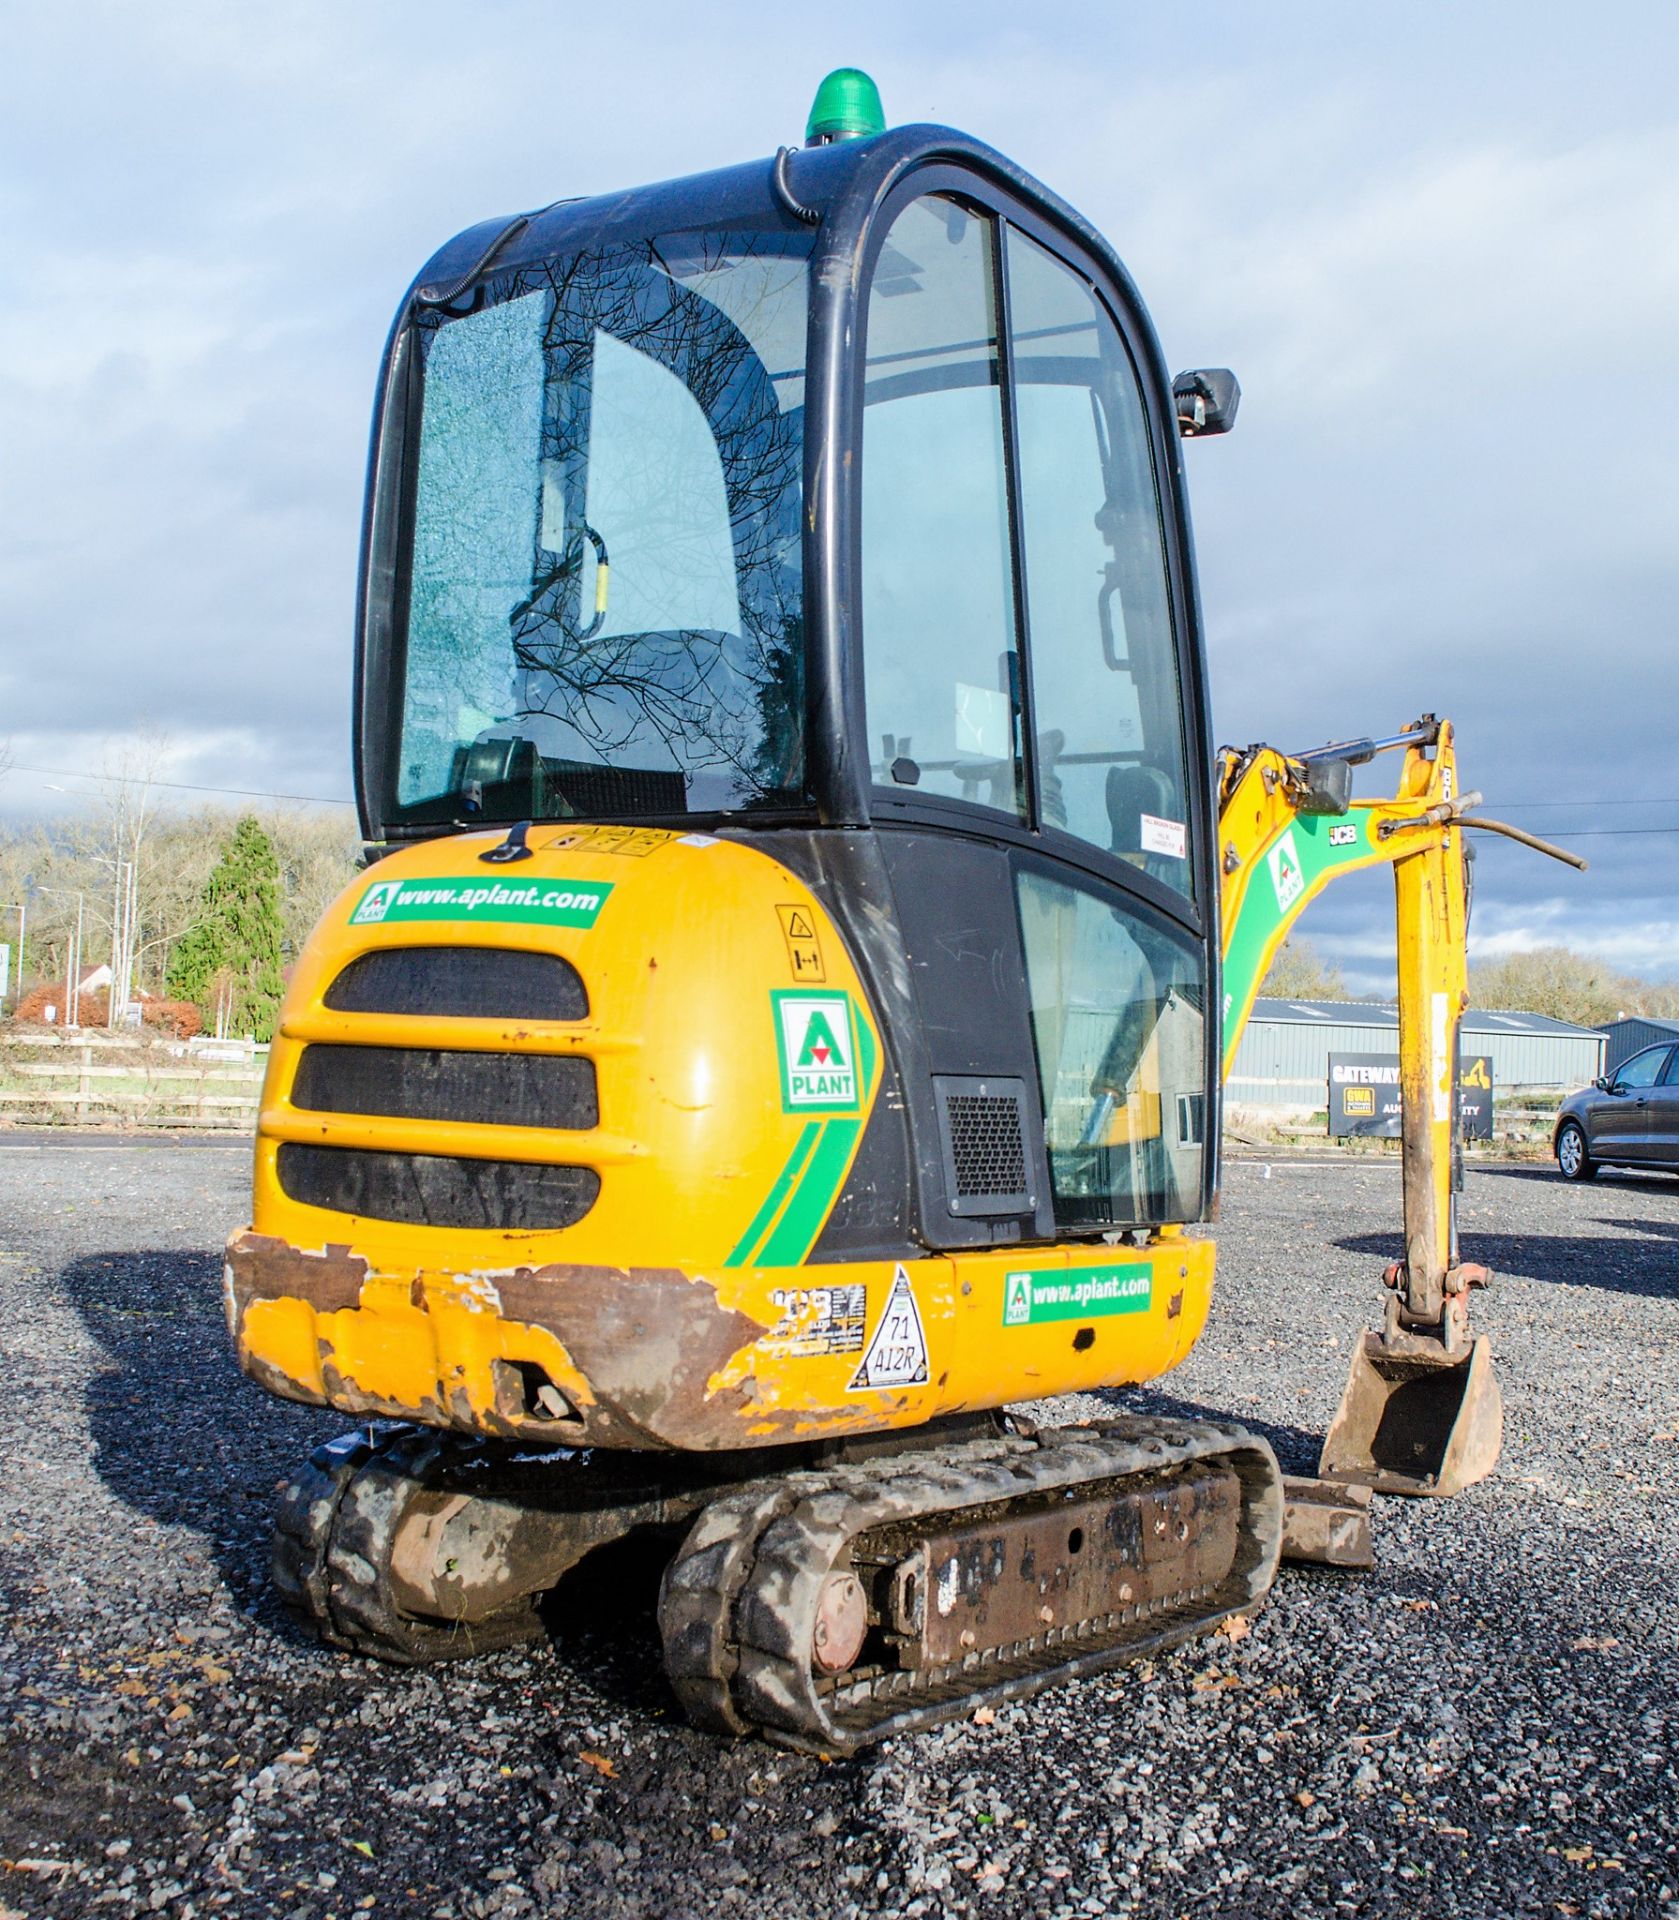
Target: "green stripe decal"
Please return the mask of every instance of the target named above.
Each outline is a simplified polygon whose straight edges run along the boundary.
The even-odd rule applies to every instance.
[[[1357,805],[1346,817],[1298,816],[1258,852],[1223,961],[1224,989],[1222,1009],[1224,1071],[1228,1073],[1234,1051],[1233,1043],[1257,993],[1269,951],[1335,871],[1382,863],[1392,857],[1385,846],[1374,840],[1375,814]]]
[[[779,1223],[762,1249],[755,1264],[766,1266],[791,1266],[802,1262],[829,1215],[848,1167],[861,1121],[836,1119],[826,1123],[821,1139]]]
[[[731,1267],[748,1264],[753,1248],[766,1230],[804,1166],[822,1130],[822,1123],[812,1120],[804,1126],[785,1165],[749,1226],[724,1263]]]
[[[796,1265],[802,1263],[823,1227],[837,1199],[864,1121],[837,1118],[807,1122],[774,1185],[724,1264],[728,1267]],[[873,1033],[861,1011],[854,1008],[852,1018],[862,1105],[866,1110],[874,1083],[878,1050]],[[758,1245],[767,1230],[770,1237]]]
[[[875,1068],[876,1049],[874,1038],[865,1015],[860,1010],[856,1017],[856,1024],[862,1103],[866,1107],[872,1090]]]

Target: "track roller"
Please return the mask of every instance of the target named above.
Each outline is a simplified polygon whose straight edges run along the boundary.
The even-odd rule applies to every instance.
[[[470,1621],[411,1614],[400,1607],[393,1563],[414,1505],[442,1475],[462,1446],[443,1433],[401,1426],[371,1438],[358,1430],[319,1447],[302,1473],[284,1489],[277,1514],[272,1566],[273,1582],[289,1614],[332,1645],[406,1666],[484,1653],[537,1636],[542,1630],[536,1595],[523,1595],[489,1618]]]
[[[1281,1480],[1269,1446],[1236,1426],[1125,1420],[911,1451],[867,1466],[841,1465],[768,1479],[722,1494],[703,1509],[665,1575],[659,1613],[668,1675],[690,1719],[723,1733],[757,1732],[787,1746],[838,1754],[1156,1651],[1255,1607],[1271,1586],[1282,1540]]]

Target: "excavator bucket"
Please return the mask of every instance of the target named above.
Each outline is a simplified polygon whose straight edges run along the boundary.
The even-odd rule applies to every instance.
[[[1340,1406],[1325,1441],[1319,1469],[1322,1478],[1364,1484],[1384,1493],[1447,1496],[1488,1476],[1496,1465],[1502,1442],[1502,1400],[1486,1337],[1476,1337],[1464,1352],[1450,1357],[1432,1342],[1390,1344],[1379,1334],[1367,1332],[1355,1352]]]

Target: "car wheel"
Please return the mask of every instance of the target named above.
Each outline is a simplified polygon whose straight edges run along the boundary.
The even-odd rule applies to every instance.
[[[1559,1168],[1565,1178],[1575,1182],[1593,1179],[1598,1171],[1597,1165],[1590,1158],[1585,1137],[1580,1127],[1575,1122],[1569,1122],[1559,1132],[1556,1143],[1556,1156]]]

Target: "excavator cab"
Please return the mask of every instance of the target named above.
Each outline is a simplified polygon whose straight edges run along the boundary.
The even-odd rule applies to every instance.
[[[771,852],[817,889],[886,1014],[892,1114],[863,1145],[878,1166],[824,1250],[880,1243],[890,1226],[926,1249],[1040,1243],[1204,1218],[1214,1189],[1217,940],[1206,693],[1172,391],[1137,293],[1105,243],[1064,205],[987,147],[939,128],[822,140],[793,156],[473,228],[427,264],[391,336],[374,450],[358,676],[360,798],[369,838],[383,845],[516,824],[715,834]],[[818,942],[789,933],[787,987],[823,984]]]

